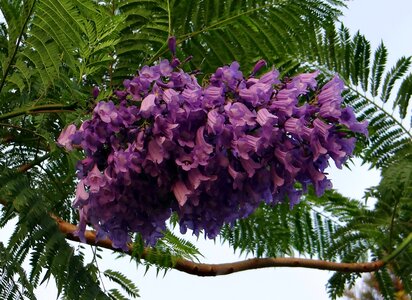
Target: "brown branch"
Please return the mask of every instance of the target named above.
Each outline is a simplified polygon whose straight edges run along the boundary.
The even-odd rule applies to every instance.
[[[377,271],[394,258],[412,242],[412,232],[405,241],[391,254],[383,259],[372,262],[356,263],[333,262],[314,259],[296,258],[287,258],[283,257],[275,258],[254,258],[230,263],[216,264],[210,264],[198,263],[181,258],[176,258],[172,267],[177,270],[190,274],[200,276],[213,276],[226,275],[242,271],[273,267],[297,267],[350,273],[353,272],[360,273]],[[131,245],[128,246],[128,251],[126,252],[120,249],[113,248],[111,239],[96,240],[96,231],[85,230],[85,243],[90,245],[97,246],[118,252],[122,252],[133,256],[133,249]],[[81,242],[78,236],[73,233],[77,230],[77,226],[67,222],[56,216],[51,214],[50,216],[56,221],[59,231],[65,235],[66,239],[78,242]],[[145,248],[140,256],[141,259],[145,259],[149,256],[151,249]],[[0,198],[0,204],[7,205],[7,201]]]
[[[297,258],[255,258],[236,262],[219,264],[207,264],[194,262],[180,258],[176,259],[173,268],[186,273],[199,276],[213,276],[224,275],[247,270],[274,267],[296,267],[345,272],[370,272],[375,271],[383,267],[386,264],[381,260],[373,262],[361,263],[339,263],[313,259]],[[96,241],[96,232],[87,230],[85,231],[86,244],[95,245],[115,251],[122,252],[122,250],[113,248],[111,240],[107,239]],[[79,238],[73,234],[77,227],[57,217],[52,216],[56,221],[61,232],[66,235],[66,238],[70,240],[80,242]],[[141,256],[142,260],[146,258],[150,250],[146,248]],[[127,254],[132,255],[132,248],[130,245]]]
[[[41,157],[36,159],[31,162],[24,164],[18,167],[16,170],[17,173],[24,173],[26,172],[37,165],[38,165],[50,157],[50,153],[46,153],[45,155]]]
[[[76,110],[78,106],[77,102],[70,104],[49,104],[31,107],[27,108],[23,108],[7,113],[0,115],[0,120],[5,120],[13,118],[19,116],[24,115],[28,115],[45,113],[49,113],[72,112]]]
[[[343,272],[357,272],[357,273],[377,271],[402,251],[412,240],[412,233],[394,253],[383,259],[378,261],[361,263],[351,263],[333,262],[314,259],[296,258],[254,258],[230,263],[216,264],[210,264],[198,263],[181,258],[176,259],[173,268],[186,273],[199,276],[213,276],[226,275],[242,271],[273,267],[295,267],[334,271]],[[73,233],[77,230],[77,226],[67,222],[54,215],[50,215],[57,223],[59,231],[65,235],[66,239],[78,242],[81,242],[78,236]],[[118,252],[124,252],[124,250],[113,248],[111,239],[96,240],[96,231],[85,230],[85,243],[91,245],[97,246]],[[147,258],[151,250],[150,248],[145,248],[139,258],[143,259]],[[133,247],[129,245],[129,250],[125,253],[129,255],[133,255]],[[0,203],[4,205],[9,204],[5,200],[0,198]]]

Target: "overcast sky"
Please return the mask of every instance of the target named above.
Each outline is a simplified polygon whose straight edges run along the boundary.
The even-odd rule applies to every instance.
[[[243,272],[221,277],[211,278],[204,278],[196,277],[177,271],[169,271],[165,277],[156,277],[156,271],[150,271],[144,276],[144,268],[137,269],[128,259],[114,260],[115,255],[105,255],[103,261],[99,262],[99,266],[103,269],[108,268],[119,270],[135,281],[141,291],[142,299],[147,300],[172,299],[187,300],[234,299],[239,300],[294,299],[319,300],[328,299],[325,286],[330,273],[326,271],[321,271],[285,268],[258,270]],[[392,65],[399,56],[412,54],[412,40],[410,34],[412,26],[412,0],[357,0],[348,2],[349,8],[346,12],[342,22],[354,33],[359,29],[372,43],[373,50],[381,40],[384,41],[389,51],[389,59]],[[364,189],[378,183],[380,178],[377,172],[368,171],[367,166],[361,167],[356,165],[352,172],[331,170],[331,175],[334,186],[343,194],[358,199],[362,198]],[[239,256],[232,254],[232,250],[225,246],[215,245],[213,241],[205,241],[201,239],[197,244],[206,257],[205,262],[217,263],[239,260]],[[38,291],[39,299],[55,299],[55,290],[51,281],[48,286]],[[5,231],[3,229],[0,240],[3,240]]]

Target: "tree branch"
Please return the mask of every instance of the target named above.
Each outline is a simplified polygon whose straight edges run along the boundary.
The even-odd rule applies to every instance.
[[[50,153],[48,152],[43,156],[36,159],[31,162],[25,164],[18,167],[16,171],[18,173],[24,173],[26,172],[35,166],[38,165],[49,158],[50,157]]]
[[[4,120],[13,118],[22,115],[32,114],[51,113],[57,112],[58,113],[67,111],[70,112],[74,112],[78,105],[78,103],[73,103],[71,104],[50,104],[20,109],[7,113],[0,115],[0,120]]]
[[[410,233],[406,239],[391,253],[382,259],[372,262],[354,263],[334,262],[315,259],[297,258],[287,258],[283,257],[275,258],[254,258],[230,263],[212,264],[198,263],[177,257],[172,268],[192,275],[203,276],[215,276],[226,275],[238,272],[249,270],[273,267],[295,267],[315,269],[351,273],[360,273],[377,271],[399,255],[404,250],[409,247],[412,242],[412,233]],[[128,251],[126,252],[120,249],[113,248],[111,239],[96,240],[96,231],[85,230],[85,243],[90,245],[97,246],[118,252],[125,253],[132,256],[133,252],[132,244],[128,246]],[[59,231],[66,236],[65,238],[72,241],[81,242],[78,236],[74,234],[77,229],[77,226],[67,222],[56,216],[51,214],[50,216],[56,221]],[[139,258],[145,259],[149,256],[151,249],[146,247]],[[8,202],[0,197],[0,204],[7,206]]]
[[[254,258],[236,262],[219,264],[206,264],[193,262],[185,259],[179,258],[175,261],[173,268],[186,273],[199,276],[214,276],[225,275],[237,272],[255,269],[274,267],[296,267],[345,272],[371,272],[382,268],[386,263],[382,260],[373,262],[361,263],[342,263],[325,261],[313,259],[297,258],[287,258],[282,257],[278,258]],[[95,245],[118,252],[124,252],[120,249],[113,249],[111,240],[107,239],[96,241],[96,233],[93,231],[86,230],[85,234],[86,244]],[[79,238],[73,234],[77,227],[57,217],[53,216],[57,223],[60,231],[70,240],[80,242]],[[150,248],[145,248],[141,256],[142,260],[150,253]],[[129,246],[129,250],[127,254],[132,255],[132,246]]]

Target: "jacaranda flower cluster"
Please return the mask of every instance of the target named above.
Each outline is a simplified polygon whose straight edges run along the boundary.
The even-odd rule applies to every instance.
[[[199,85],[196,76],[179,69],[177,59],[160,61],[156,66],[144,66],[135,78],[124,81],[124,89],[117,91],[111,99],[97,103],[90,120],[83,122],[78,130],[74,125],[67,126],[57,142],[68,150],[81,147],[87,156],[77,166],[79,180],[74,205],[80,212],[79,236],[83,239],[86,224],[90,224],[97,230],[99,238],[109,237],[117,248],[125,248],[131,232],[139,232],[147,244],[154,244],[166,228],[165,221],[176,211],[182,234],[189,228],[196,236],[202,231],[210,238],[216,237],[223,225],[248,216],[263,202],[271,205],[288,200],[292,207],[311,183],[319,196],[332,185],[324,172],[331,157],[339,168],[353,151],[356,142],[351,131],[367,135],[367,123],[358,123],[351,108],[342,106],[343,81],[336,75],[322,87],[317,87],[318,71],[280,81],[278,71],[272,70],[257,79],[254,74],[266,63],[259,61],[249,78],[244,77],[237,62],[217,69],[204,86]]]

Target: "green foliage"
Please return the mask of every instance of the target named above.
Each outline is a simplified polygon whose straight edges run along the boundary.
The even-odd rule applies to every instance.
[[[5,246],[0,242],[0,295],[1,299],[5,299],[9,300],[16,299],[36,299],[34,293],[33,288],[28,279],[25,271],[21,265],[15,262],[6,250]],[[17,277],[18,282],[15,281]]]
[[[107,270],[103,274],[112,281],[115,282],[121,286],[126,292],[129,296],[135,298],[139,297],[139,293],[138,295],[139,290],[138,289],[133,282],[121,273],[117,271]],[[129,299],[127,298],[122,296],[117,290],[113,289],[109,291],[111,292],[110,293],[109,297],[115,299]]]
[[[334,26],[344,1],[300,0],[293,1],[231,0],[221,1],[211,0],[185,1],[167,0],[0,0],[0,9],[6,22],[0,26],[0,228],[12,222],[18,222],[7,245],[0,244],[0,299],[35,299],[34,288],[53,278],[61,296],[68,299],[125,299],[138,296],[138,290],[134,283],[120,272],[111,270],[99,271],[96,255],[91,263],[85,262],[84,247],[73,248],[58,230],[53,214],[73,223],[79,218],[71,207],[75,185],[74,165],[82,153],[66,153],[55,146],[55,139],[67,123],[82,121],[96,104],[90,93],[92,87],[98,85],[101,92],[98,100],[109,97],[114,89],[144,64],[155,63],[162,57],[168,56],[167,39],[171,34],[177,37],[179,57],[193,56],[187,67],[208,73],[237,59],[246,74],[257,60],[262,58],[288,76],[318,68],[327,76],[339,72],[348,87],[344,102],[354,107],[360,119],[369,120],[370,139],[359,142],[356,155],[383,171],[380,185],[370,189],[366,195],[378,199],[373,209],[330,190],[319,199],[311,192],[291,210],[286,202],[273,207],[261,206],[252,216],[222,230],[222,237],[235,249],[261,257],[293,255],[298,254],[321,259],[350,262],[365,261],[371,256],[379,260],[393,252],[412,231],[412,184],[411,131],[405,125],[412,92],[411,57],[401,57],[391,69],[387,65],[387,50],[382,42],[374,52],[368,40],[358,32],[353,37],[347,28]],[[196,261],[201,255],[195,246],[168,231],[155,247],[147,251],[138,235],[134,240],[132,258],[138,264],[167,271],[181,258]],[[407,292],[412,293],[412,247],[408,247],[376,275],[382,293],[386,299],[392,299],[394,290],[388,273],[401,279]],[[346,285],[351,284],[358,278],[358,274],[335,273],[329,281],[328,290],[332,299],[342,295]],[[101,276],[118,284],[126,295],[116,289],[105,290]],[[392,111],[386,111],[385,102],[391,102]],[[28,269],[21,266],[22,262],[28,263]]]
[[[34,192],[35,187],[32,186],[28,177],[19,175],[2,167],[0,178],[0,189],[2,197],[2,203],[9,203],[19,215],[16,228],[9,241],[4,253],[11,262],[10,269],[6,270],[6,274],[14,274],[13,268],[22,265],[24,261],[29,260],[30,268],[26,281],[31,283],[24,287],[30,291],[53,276],[55,278],[58,292],[70,299],[80,299],[81,295],[84,299],[105,298],[98,284],[90,275],[84,267],[82,254],[75,254],[73,249],[58,230],[56,222],[49,216],[50,207],[43,197]],[[20,279],[25,280],[25,276]],[[45,269],[46,273],[42,274]]]
[[[133,246],[132,258],[139,264],[143,264],[146,268],[146,273],[150,267],[155,267],[158,275],[160,271],[164,271],[164,274],[176,264],[177,259],[186,259],[192,261],[199,261],[199,256],[202,256],[198,248],[190,242],[182,238],[178,237],[171,231],[167,230],[162,238],[158,240],[155,246],[149,249],[144,247],[144,244],[140,234],[136,234]],[[140,259],[144,256],[144,260]]]

